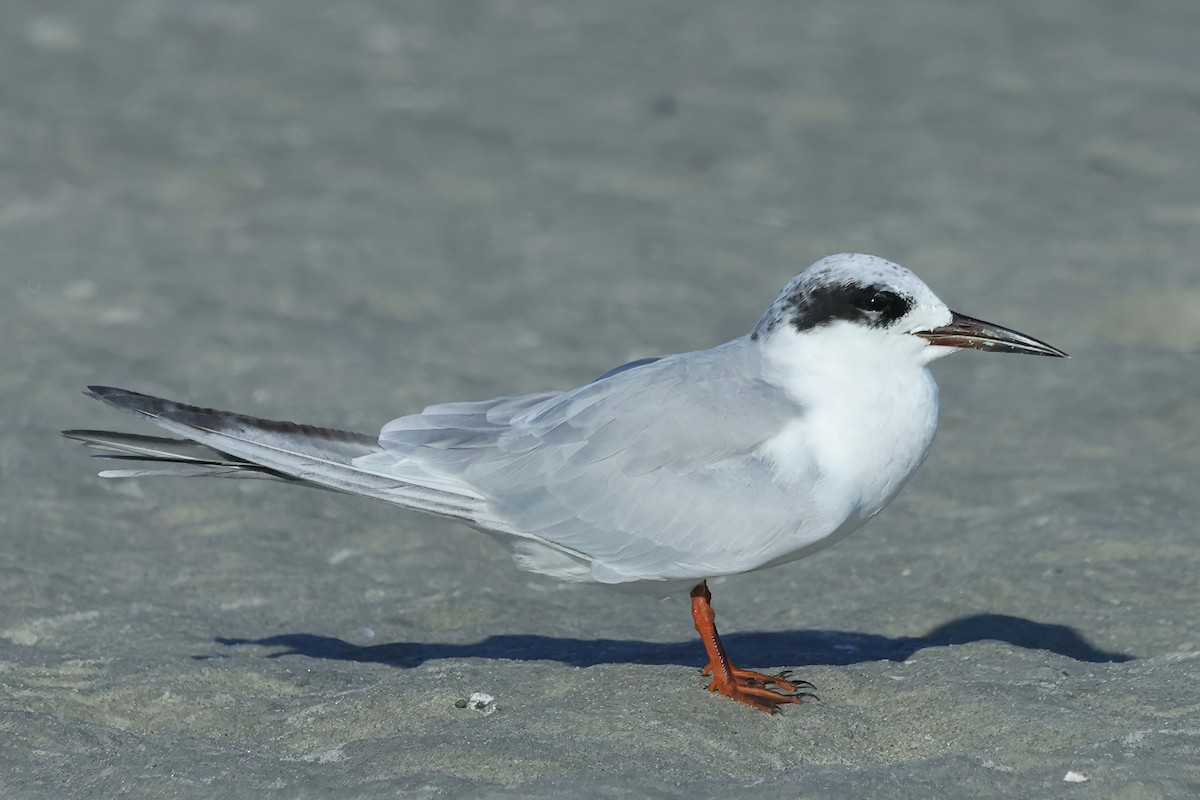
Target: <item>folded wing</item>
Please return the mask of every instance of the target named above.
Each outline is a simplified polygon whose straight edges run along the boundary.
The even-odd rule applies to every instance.
[[[392,420],[380,434],[381,451],[356,459],[355,464],[402,477],[417,468],[463,482],[485,499],[491,529],[540,542],[588,563],[591,579],[608,582],[695,577],[749,569],[777,556],[774,546],[789,534],[795,545],[796,507],[804,503],[776,481],[760,447],[800,410],[781,391],[763,382],[751,351],[736,351],[740,341],[713,350],[643,363],[569,392],[432,406],[418,415]]]

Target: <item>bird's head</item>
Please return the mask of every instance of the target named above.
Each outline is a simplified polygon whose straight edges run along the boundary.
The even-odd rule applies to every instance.
[[[1067,353],[1022,333],[951,311],[915,274],[899,265],[874,256],[859,254],[839,254],[822,259],[798,275],[786,286],[760,320],[750,337],[758,341],[798,345],[810,359],[814,350],[838,359],[861,359],[868,362],[924,364],[960,348],[1064,357]]]

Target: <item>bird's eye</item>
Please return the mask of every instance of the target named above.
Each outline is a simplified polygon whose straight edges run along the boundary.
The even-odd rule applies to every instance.
[[[890,315],[906,306],[905,301],[898,295],[892,292],[867,287],[855,299],[855,304],[861,311],[877,314]]]

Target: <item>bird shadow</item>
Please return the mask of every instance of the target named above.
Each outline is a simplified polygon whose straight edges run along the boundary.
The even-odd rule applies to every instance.
[[[1132,655],[1099,649],[1070,627],[999,614],[981,614],[950,621],[918,637],[895,637],[840,630],[805,630],[735,633],[721,636],[728,649],[745,666],[782,665],[792,666],[845,665],[876,661],[903,662],[919,650],[982,641],[1000,641],[1023,649],[1048,651],[1084,663],[1119,663],[1134,660]],[[434,660],[476,658],[527,661],[555,661],[578,668],[617,663],[698,666],[706,660],[698,639],[666,643],[637,640],[563,638],[537,635],[495,635],[474,643],[401,642],[368,646],[356,645],[335,637],[293,632],[256,639],[217,637],[214,642],[229,647],[251,645],[284,649],[266,657],[275,658],[292,655],[329,660],[381,663],[409,669]],[[221,656],[194,656],[200,660]]]

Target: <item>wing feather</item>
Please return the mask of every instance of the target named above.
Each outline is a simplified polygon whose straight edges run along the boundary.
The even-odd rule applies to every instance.
[[[640,363],[569,392],[539,394],[471,404],[443,404],[387,424],[379,440],[383,451],[358,460],[374,469],[402,476],[414,466],[464,482],[482,495],[497,530],[536,540],[590,560],[593,579],[611,581],[703,577],[720,560],[723,572],[746,570],[776,556],[771,546],[790,534],[793,547],[798,511],[806,501],[775,481],[772,466],[759,454],[762,446],[802,409],[762,378],[755,351],[737,340],[712,350]],[[749,525],[754,527],[743,551],[728,541]],[[724,501],[730,481],[743,483],[734,506]]]

